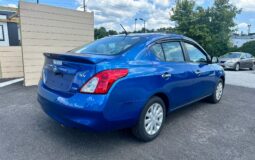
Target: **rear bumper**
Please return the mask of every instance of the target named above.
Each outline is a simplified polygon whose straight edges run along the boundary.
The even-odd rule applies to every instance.
[[[69,127],[79,128],[87,130],[102,131],[106,131],[118,129],[131,127],[135,124],[139,116],[139,109],[131,111],[125,110],[127,103],[120,103],[108,102],[108,95],[92,95],[77,93],[72,96],[68,97],[64,97],[45,88],[41,81],[38,86],[38,102],[40,103],[41,107],[45,113],[58,122],[63,125]],[[142,103],[134,103],[130,106],[140,106]],[[124,114],[128,112],[130,114]],[[127,104],[130,105],[130,103]]]

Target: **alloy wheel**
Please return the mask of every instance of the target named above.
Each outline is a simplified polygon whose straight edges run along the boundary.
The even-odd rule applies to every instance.
[[[221,99],[223,92],[223,85],[221,81],[217,86],[216,91],[216,99],[219,101]]]
[[[235,70],[238,71],[240,70],[240,65],[238,64],[236,64]]]

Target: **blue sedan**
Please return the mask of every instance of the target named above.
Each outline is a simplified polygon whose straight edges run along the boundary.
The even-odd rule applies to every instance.
[[[218,103],[222,98],[225,81],[225,76],[223,68],[217,64],[217,58],[210,57],[202,47],[193,40],[182,35],[170,34],[131,34],[129,35],[120,35],[103,38],[64,54],[45,53],[45,62],[42,73],[42,77],[38,86],[38,100],[45,113],[64,126],[99,131],[105,131],[126,128],[132,128],[134,135],[144,141],[149,141],[158,136],[163,126],[167,113],[188,105],[192,103],[206,98],[213,103]]]

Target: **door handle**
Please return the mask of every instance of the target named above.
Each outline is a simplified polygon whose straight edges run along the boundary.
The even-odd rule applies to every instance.
[[[171,77],[171,74],[166,72],[167,73],[165,73],[161,75],[163,77],[161,78],[167,79]]]
[[[201,73],[201,71],[200,70],[196,70],[194,73],[197,75],[200,75]]]

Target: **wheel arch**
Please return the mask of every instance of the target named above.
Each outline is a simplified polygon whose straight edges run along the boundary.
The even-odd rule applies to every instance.
[[[223,75],[221,75],[220,78],[223,82],[223,86],[225,86],[225,76]]]
[[[169,111],[170,107],[170,101],[168,97],[165,93],[161,92],[157,92],[159,93],[156,93],[152,96],[149,98],[154,97],[156,97],[154,96],[161,98],[163,101],[165,105],[166,113]]]

